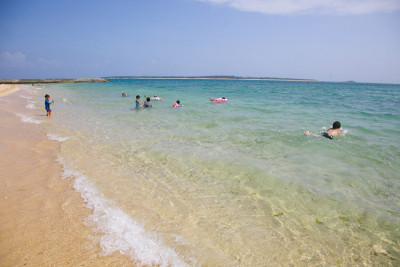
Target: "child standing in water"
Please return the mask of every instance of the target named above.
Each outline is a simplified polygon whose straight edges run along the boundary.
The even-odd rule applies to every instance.
[[[47,112],[47,115],[45,115],[49,117],[51,116],[51,112],[50,105],[53,104],[54,104],[54,100],[50,102],[50,95],[46,94],[45,97],[45,108]]]
[[[141,104],[142,106],[142,102],[140,101],[140,97],[138,94],[136,97],[136,109],[138,109],[142,107]]]

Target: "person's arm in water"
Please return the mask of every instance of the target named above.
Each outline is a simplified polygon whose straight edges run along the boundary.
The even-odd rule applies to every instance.
[[[326,133],[327,133],[334,137],[337,136],[343,132],[343,130],[341,129],[335,129],[331,128],[327,130]],[[305,131],[305,135],[309,136],[312,134],[308,131],[309,130]]]

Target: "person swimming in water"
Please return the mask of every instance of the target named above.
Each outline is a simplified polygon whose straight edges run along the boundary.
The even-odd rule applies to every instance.
[[[182,107],[182,105],[181,105],[179,100],[177,100],[172,106],[172,107],[177,108]]]
[[[154,97],[151,97],[151,100],[163,101],[163,98],[160,97],[155,94]]]
[[[320,135],[329,139],[333,139],[333,137],[337,136],[343,132],[343,131],[341,128],[340,130],[341,124],[339,121],[335,121],[330,129],[329,129],[325,132],[320,133]],[[311,133],[307,130],[305,133],[305,135],[311,135]]]
[[[209,100],[212,101],[217,101],[226,100],[226,98],[225,97],[219,98],[211,98],[210,96]]]

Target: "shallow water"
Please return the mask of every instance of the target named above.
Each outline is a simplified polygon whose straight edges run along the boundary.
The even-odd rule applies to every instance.
[[[328,265],[341,264],[366,265],[383,264],[396,265],[400,259],[400,235],[398,230],[400,219],[400,198],[400,85],[381,84],[223,80],[159,80],[117,79],[108,83],[47,85],[32,89],[35,93],[27,103],[29,107],[19,115],[26,122],[40,123],[47,129],[50,139],[62,141],[60,159],[65,169],[64,177],[74,179],[76,190],[80,192],[94,212],[88,221],[98,233],[98,239],[106,254],[117,250],[133,257],[137,264],[254,266],[271,265],[307,265],[311,264]],[[306,129],[316,134],[329,128],[334,120],[340,120],[345,133],[331,141],[322,137],[303,135]],[[165,101],[154,101],[151,109],[134,110],[136,94],[150,96],[157,93]],[[36,115],[43,114],[44,93],[49,93],[55,101],[51,121]],[[207,97],[223,97],[229,99],[228,103],[212,104]],[[178,109],[170,107],[178,98],[185,107]],[[128,93],[129,97],[121,97],[122,92]]]

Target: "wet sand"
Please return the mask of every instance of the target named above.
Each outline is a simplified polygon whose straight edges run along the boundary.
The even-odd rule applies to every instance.
[[[15,85],[1,84],[0,85],[0,97],[9,95],[19,90],[20,89],[19,87]]]
[[[0,266],[133,266],[133,261],[127,257],[118,253],[106,256],[101,256],[101,248],[96,241],[99,237],[83,222],[92,212],[86,208],[82,198],[72,189],[72,182],[61,178],[62,168],[56,161],[60,147],[60,142],[48,140],[46,133],[41,126],[22,122],[14,113],[23,108],[26,104],[18,95],[17,89],[3,86],[0,91],[4,93],[0,100]]]

